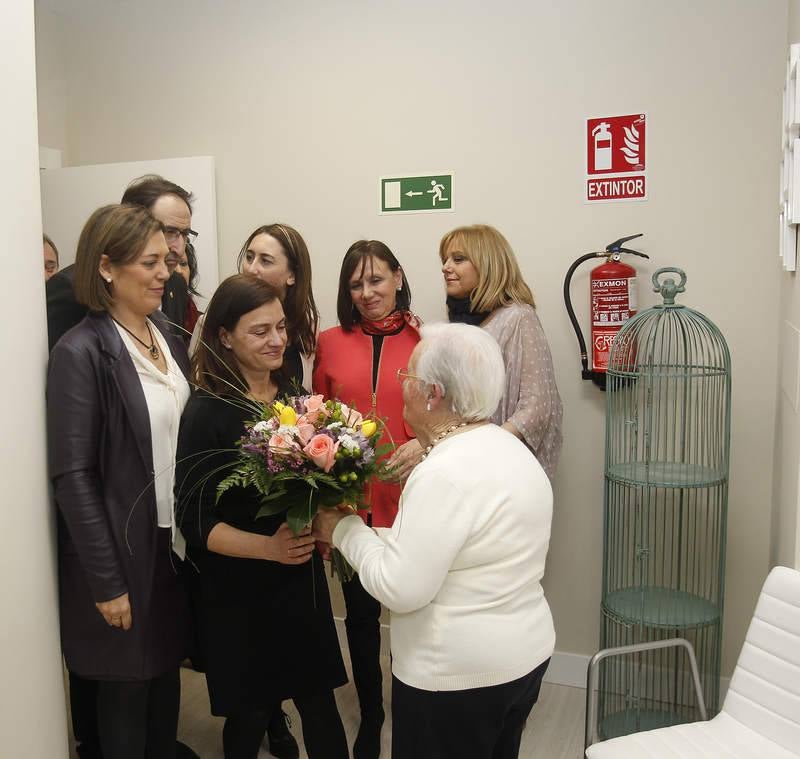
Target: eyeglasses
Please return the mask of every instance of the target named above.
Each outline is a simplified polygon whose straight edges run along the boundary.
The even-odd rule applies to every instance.
[[[190,228],[184,229],[180,229],[168,226],[163,229],[167,243],[176,242],[179,237],[183,237],[187,244],[192,244],[198,236],[198,233]]]
[[[417,375],[408,372],[407,369],[399,368],[396,374],[397,379],[401,384],[407,379],[414,379],[425,383],[425,380]]]

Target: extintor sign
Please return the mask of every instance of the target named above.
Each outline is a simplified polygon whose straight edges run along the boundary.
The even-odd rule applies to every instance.
[[[646,171],[646,114],[640,113],[620,116],[589,118],[586,122],[586,202],[605,202],[625,200],[645,200],[647,196]]]

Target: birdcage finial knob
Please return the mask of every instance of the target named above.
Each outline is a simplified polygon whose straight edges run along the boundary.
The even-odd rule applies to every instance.
[[[662,296],[664,300],[664,305],[668,306],[675,305],[675,296],[685,291],[686,275],[682,269],[674,267],[662,267],[655,271],[652,277],[654,292],[659,292]],[[676,284],[675,280],[670,277],[659,282],[659,277],[666,273],[674,273],[680,275],[680,282]]]

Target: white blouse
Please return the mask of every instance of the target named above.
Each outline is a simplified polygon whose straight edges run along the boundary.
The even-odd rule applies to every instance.
[[[163,373],[151,362],[142,355],[130,335],[115,322],[118,331],[132,359],[142,385],[149,414],[155,479],[154,484],[156,498],[158,527],[171,528],[173,548],[182,559],[185,552],[185,540],[176,526],[174,502],[175,470],[179,426],[182,413],[190,394],[189,385],[158,328],[148,320],[151,332],[167,362],[167,374]]]

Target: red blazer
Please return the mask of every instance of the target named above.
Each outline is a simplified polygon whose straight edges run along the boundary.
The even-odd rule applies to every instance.
[[[365,415],[371,414],[385,421],[387,430],[380,442],[393,442],[397,447],[415,436],[403,419],[402,387],[396,376],[398,368],[407,368],[410,355],[421,337],[414,328],[407,324],[400,333],[384,337],[379,364],[375,395],[372,394],[373,350],[372,338],[356,326],[352,332],[346,332],[340,327],[331,328],[320,334],[317,344],[312,383],[314,392],[343,402]],[[372,525],[376,527],[390,527],[396,517],[401,489],[399,485],[374,480],[367,495],[372,511]]]

